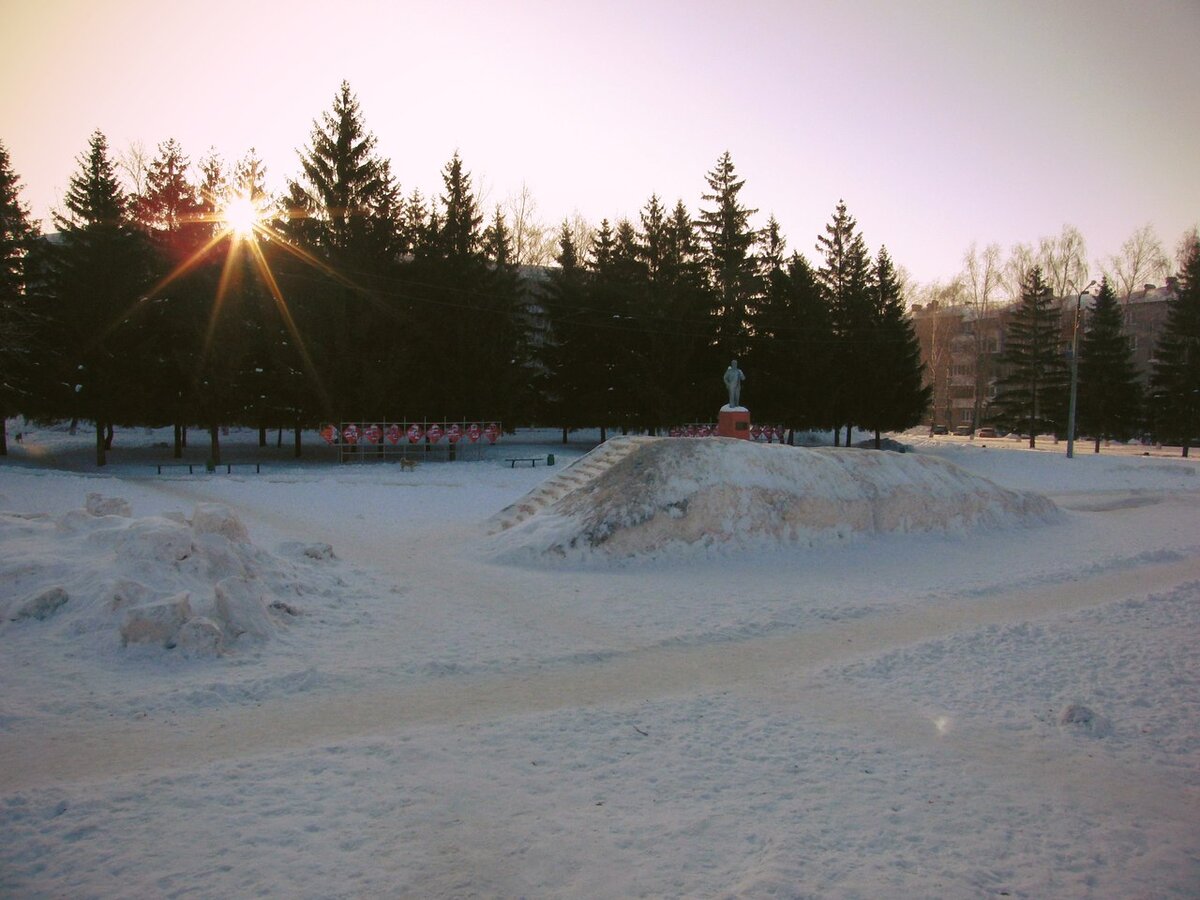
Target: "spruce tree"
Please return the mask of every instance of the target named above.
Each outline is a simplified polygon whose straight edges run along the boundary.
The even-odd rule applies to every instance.
[[[1189,456],[1190,445],[1200,436],[1200,240],[1193,239],[1183,261],[1177,293],[1169,303],[1165,326],[1156,345],[1151,383],[1155,430],[1161,439],[1175,440],[1181,444],[1183,457]]]
[[[317,225],[312,239],[316,246],[327,251],[340,251],[336,258],[340,263],[348,253],[360,265],[376,255],[385,258],[397,253],[399,216],[402,202],[390,171],[390,164],[376,153],[377,138],[366,129],[360,106],[348,83],[343,81],[333,101],[332,108],[313,123],[309,146],[300,152],[303,180],[289,182],[290,196],[300,217]]]
[[[1033,267],[1022,288],[1021,301],[1012,312],[1000,361],[1002,374],[998,382],[998,395],[993,406],[995,421],[1011,430],[1028,432],[1030,449],[1035,447],[1037,433],[1057,431],[1065,426],[1068,373],[1061,349],[1059,313],[1039,267]]]
[[[832,220],[825,228],[825,234],[818,237],[817,249],[824,256],[824,263],[817,273],[817,280],[829,311],[835,346],[830,397],[834,422],[835,444],[839,425],[846,425],[846,439],[849,444],[852,424],[862,424],[869,406],[870,383],[866,373],[871,362],[873,322],[873,305],[870,261],[864,240],[853,217],[849,215],[844,202],[839,201]]]
[[[542,299],[548,323],[545,353],[547,370],[542,391],[551,414],[562,429],[562,441],[566,444],[569,431],[593,423],[585,403],[586,388],[582,380],[587,373],[579,354],[586,345],[587,335],[580,326],[585,310],[587,277],[568,222],[564,221],[559,232],[557,260],[558,267],[551,271]]]
[[[903,430],[919,423],[929,404],[932,388],[924,385],[919,343],[911,320],[907,315],[898,276],[886,248],[881,248],[875,262],[871,280],[872,308],[871,358],[865,370],[865,413],[861,423],[874,434],[875,448],[880,449],[882,430]]]
[[[699,227],[712,300],[716,344],[724,358],[738,357],[747,350],[752,301],[758,292],[756,262],[751,251],[757,238],[756,232],[749,226],[749,218],[758,212],[743,206],[738,197],[745,180],[737,178],[731,156],[727,150],[718,160],[714,169],[705,176],[710,192],[702,195],[703,200],[714,204],[713,208],[700,210]]]
[[[159,145],[158,153],[147,169],[143,192],[133,199],[133,217],[149,236],[155,286],[147,300],[146,327],[155,337],[144,363],[149,374],[151,397],[146,423],[171,422],[175,432],[174,456],[181,457],[183,431],[194,408],[193,383],[206,314],[212,302],[213,266],[220,264],[211,247],[213,213],[206,213],[199,188],[188,180],[189,161],[178,143],[171,139]]]
[[[120,188],[105,136],[97,130],[91,137],[88,151],[79,158],[78,172],[71,178],[64,201],[65,211],[54,216],[63,240],[53,256],[55,294],[54,338],[62,349],[66,365],[60,381],[74,389],[61,399],[60,414],[93,420],[97,436],[97,465],[104,466],[113,423],[138,418],[146,386],[137,366],[140,357],[139,334],[127,319],[137,309],[148,284],[148,257],[145,241],[130,220],[127,195]]]
[[[37,412],[35,394],[38,379],[37,368],[46,352],[37,348],[37,320],[28,291],[30,279],[31,255],[35,254],[38,229],[30,220],[28,207],[20,200],[20,180],[12,168],[7,148],[0,141],[0,456],[7,455],[7,417],[19,411],[29,414]]]
[[[1129,341],[1123,330],[1123,310],[1108,279],[1103,277],[1080,349],[1078,395],[1080,430],[1094,436],[1094,452],[1099,453],[1102,441],[1108,439],[1128,440],[1137,430],[1141,420],[1142,390]]]

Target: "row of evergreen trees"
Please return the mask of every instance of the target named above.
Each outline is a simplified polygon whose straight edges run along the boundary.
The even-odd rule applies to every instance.
[[[1125,440],[1148,431],[1164,441],[1182,444],[1184,457],[1200,432],[1200,241],[1195,241],[1185,259],[1177,295],[1170,301],[1166,322],[1154,351],[1148,391],[1144,391],[1123,324],[1124,310],[1107,277],[1102,280],[1080,340],[1077,379],[1077,431],[1092,436],[1097,453],[1103,440]],[[1030,271],[1008,324],[996,397],[988,419],[1005,428],[1028,435],[1031,448],[1040,432],[1065,436],[1068,430],[1071,357],[1062,346],[1060,309],[1039,267]]]
[[[177,437],[186,425],[244,424],[299,427],[330,419],[498,417],[506,422],[649,428],[712,418],[721,398],[720,374],[733,357],[750,373],[747,395],[758,419],[797,427],[891,429],[915,424],[927,402],[916,343],[893,264],[884,249],[872,259],[854,220],[841,204],[819,242],[819,267],[787,249],[776,221],[756,232],[728,152],[709,175],[705,206],[695,219],[681,202],[669,211],[652,196],[638,222],[605,223],[582,248],[564,223],[556,267],[540,278],[516,269],[507,225],[499,209],[487,224],[458,154],[445,166],[440,197],[403,196],[344,82],[301,154],[301,173],[274,202],[264,196],[262,164],[252,152],[231,171],[210,155],[191,180],[192,163],[173,139],[162,144],[135,196],[122,191],[104,135],[96,131],[69,185],[54,241],[38,241],[2,145],[5,270],[0,414],[96,422],[98,463],[114,424],[175,424]],[[262,211],[263,221],[251,235],[231,230],[223,210],[234,196]]]

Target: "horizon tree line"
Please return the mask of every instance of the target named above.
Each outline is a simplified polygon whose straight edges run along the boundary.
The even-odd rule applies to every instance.
[[[298,454],[300,430],[321,420],[395,418],[491,418],[526,423],[648,430],[711,417],[719,374],[732,357],[742,361],[757,416],[798,428],[881,432],[917,424],[929,399],[900,275],[884,247],[873,256],[842,202],[816,243],[817,265],[787,247],[776,219],[755,231],[729,152],[717,159],[696,217],[679,200],[669,211],[655,194],[640,211],[638,223],[602,221],[590,239],[575,221],[560,226],[554,267],[540,276],[520,271],[513,243],[533,240],[530,222],[517,240],[500,206],[489,217],[479,206],[470,175],[456,152],[444,168],[439,197],[404,196],[345,82],[300,153],[301,171],[274,202],[265,196],[263,165],[252,150],[231,169],[210,153],[195,169],[174,140],[161,143],[135,195],[122,190],[104,134],[95,132],[68,188],[54,244],[37,238],[2,146],[5,276],[0,322],[0,414],[93,422],[101,466],[116,424],[175,425],[175,455],[180,455],[189,425],[208,428],[213,458],[219,459],[219,425],[241,424],[293,428]],[[262,220],[250,233],[236,233],[222,217],[231,196],[253,205]]]

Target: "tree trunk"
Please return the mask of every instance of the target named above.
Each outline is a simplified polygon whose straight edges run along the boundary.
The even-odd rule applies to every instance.
[[[8,456],[7,437],[7,427],[6,418],[2,412],[0,412],[0,456]]]
[[[794,428],[789,428],[787,436],[787,444],[790,446],[794,446]]]
[[[841,436],[840,426],[836,426],[833,431],[834,446],[835,448],[840,447],[840,434]]]
[[[600,431],[600,443],[603,443],[607,441],[607,426],[601,426]]]
[[[302,454],[302,447],[301,440],[302,430],[301,426],[298,422],[294,427],[294,458],[300,458]]]
[[[267,445],[266,427],[260,425],[259,430],[259,447],[264,449]]]
[[[1094,446],[1094,453],[1100,454],[1101,438],[1096,436]]]
[[[565,445],[568,443],[568,433],[569,429],[565,426],[562,429],[562,444]]]
[[[114,437],[114,429],[112,423],[106,423],[104,431],[104,442],[106,451],[111,449]]]
[[[174,436],[173,447],[173,456],[176,460],[182,458],[182,450],[184,445],[183,436],[183,426],[176,423],[173,427]]]
[[[96,463],[98,467],[102,467],[106,465],[106,450],[104,436],[104,424],[98,420],[95,424],[96,458]]]
[[[846,425],[846,436],[845,445],[848,449],[852,444],[852,433],[853,425]]]
[[[874,445],[876,450],[881,449],[881,433],[878,428],[874,430]]]
[[[280,426],[277,432],[277,439],[276,448],[279,449],[282,447],[282,436],[283,430]]]
[[[210,462],[215,465],[220,464],[219,426],[216,424],[210,424],[209,428],[210,438]]]

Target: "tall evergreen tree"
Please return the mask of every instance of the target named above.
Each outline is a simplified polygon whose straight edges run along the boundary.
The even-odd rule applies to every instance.
[[[443,170],[444,193],[441,198],[443,212],[438,231],[437,243],[439,252],[447,259],[463,261],[474,258],[480,247],[482,215],[479,211],[472,186],[470,174],[464,171],[461,157],[456,152]]]
[[[1000,361],[1002,374],[998,382],[998,394],[993,407],[996,422],[1015,431],[1028,431],[1030,449],[1035,447],[1037,433],[1056,432],[1065,426],[1068,375],[1061,348],[1059,312],[1054,304],[1050,288],[1043,279],[1041,267],[1033,267],[1023,285],[1021,301],[1013,311]]]
[[[907,315],[898,276],[886,248],[881,248],[875,262],[871,280],[873,306],[872,315],[871,358],[865,370],[865,412],[861,423],[874,434],[876,450],[881,446],[881,430],[903,430],[919,423],[929,404],[932,388],[923,385],[923,368],[918,340],[911,320]]]
[[[30,220],[28,207],[20,200],[20,180],[12,168],[7,147],[0,141],[0,456],[7,455],[6,417],[18,411],[29,413],[37,411],[33,395],[37,378],[35,367],[42,355],[34,346],[36,331],[36,313],[31,304],[28,290],[31,260],[39,230]]]
[[[133,199],[133,217],[148,235],[153,257],[154,294],[147,299],[146,326],[155,339],[143,364],[148,376],[150,396],[145,422],[172,422],[175,432],[174,455],[181,457],[183,432],[194,409],[193,378],[197,365],[206,312],[212,301],[213,267],[219,263],[211,252],[212,225],[215,209],[206,213],[199,188],[188,179],[190,163],[179,144],[172,138],[158,146],[158,154],[148,166],[143,192]]]
[[[1106,439],[1128,440],[1136,432],[1141,421],[1142,389],[1129,340],[1123,330],[1123,309],[1106,275],[1097,294],[1080,350],[1078,396],[1080,429],[1094,436],[1094,451],[1099,454],[1102,441]]]
[[[1188,456],[1191,445],[1200,435],[1200,240],[1193,239],[1182,264],[1179,287],[1175,297],[1169,303],[1166,322],[1155,349],[1151,387],[1156,433],[1164,438],[1178,441],[1182,447],[1182,456]]]
[[[323,415],[363,415],[373,409],[382,414],[408,373],[396,360],[410,358],[403,343],[407,324],[402,305],[391,290],[400,254],[409,249],[401,232],[403,202],[388,162],[376,152],[377,138],[367,129],[357,97],[343,80],[329,109],[313,122],[309,143],[300,153],[302,176],[289,182],[284,202],[284,233],[330,267],[319,277],[309,266],[290,264],[289,292],[299,307],[296,318],[306,334],[324,336],[314,361],[321,374],[311,376],[328,386],[331,406]]]
[[[749,225],[749,218],[758,212],[741,205],[739,195],[745,180],[737,178],[731,156],[727,150],[718,160],[715,168],[706,175],[709,192],[702,195],[704,201],[715,204],[713,208],[700,211],[699,227],[713,303],[715,339],[723,357],[737,357],[747,350],[749,321],[752,315],[751,304],[758,291],[756,262],[751,251],[758,235]]]
[[[566,444],[568,431],[594,423],[586,403],[587,389],[582,380],[587,371],[585,362],[579,356],[588,346],[588,335],[582,326],[585,314],[587,276],[568,221],[564,221],[559,232],[557,260],[558,267],[552,270],[543,297],[543,304],[549,323],[547,331],[545,353],[548,369],[543,390],[551,414],[562,429],[562,440]]]
[[[873,323],[872,278],[870,261],[863,236],[858,232],[856,220],[848,214],[845,203],[840,200],[832,220],[825,228],[825,234],[818,237],[817,249],[824,256],[824,263],[817,273],[817,280],[829,310],[836,350],[833,359],[831,400],[836,438],[838,424],[846,425],[848,443],[852,424],[861,424],[869,404],[870,383],[865,373],[871,363]]]
[[[65,212],[54,216],[63,241],[53,256],[55,292],[54,334],[68,364],[59,378],[71,393],[62,399],[61,413],[94,421],[97,435],[97,465],[104,466],[113,422],[135,418],[145,386],[135,366],[140,357],[136,330],[129,327],[127,317],[136,310],[141,294],[148,286],[146,242],[132,224],[128,211],[128,200],[118,183],[105,136],[97,130],[91,137],[88,152],[79,158],[79,169],[71,179],[64,202]]]
[[[309,146],[300,152],[303,180],[288,183],[297,217],[317,225],[312,239],[318,248],[339,252],[336,261],[343,262],[347,253],[360,265],[375,256],[387,259],[399,250],[398,228],[402,201],[390,170],[390,164],[376,153],[377,138],[366,129],[360,106],[348,83],[343,81],[333,101],[332,108],[313,123]]]

